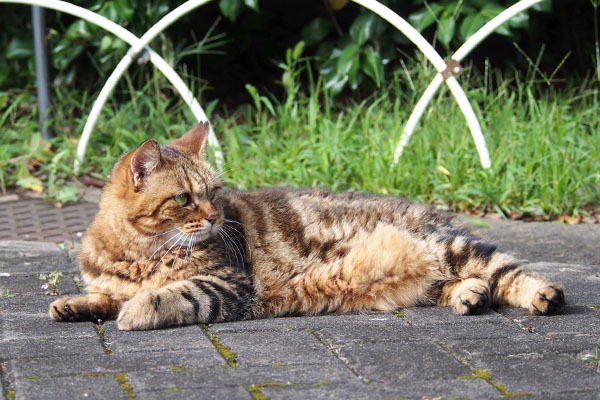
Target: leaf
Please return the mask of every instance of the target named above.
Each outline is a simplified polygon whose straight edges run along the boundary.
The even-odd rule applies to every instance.
[[[219,7],[222,13],[231,21],[235,21],[241,13],[243,9],[243,0],[219,0]]]
[[[363,13],[357,17],[351,25],[349,33],[351,38],[360,45],[364,44],[368,39],[374,39],[382,33],[384,29],[381,25],[381,18],[373,13]]]
[[[532,6],[531,10],[532,9],[536,11],[543,12],[551,13],[553,9],[551,0],[544,0]]]
[[[441,43],[446,47],[448,47],[454,35],[455,29],[455,21],[454,16],[450,13],[445,13],[441,20],[439,21],[438,26],[438,38]]]
[[[9,43],[6,49],[5,56],[8,59],[17,59],[30,58],[33,54],[33,41],[31,37],[17,38],[19,37],[13,37]]]
[[[573,216],[569,216],[565,214],[564,214],[559,217],[559,221],[566,224],[571,225],[579,224],[581,220],[580,219],[579,217]]]
[[[381,86],[383,79],[383,65],[380,53],[371,47],[368,47],[363,54],[364,61],[361,65],[362,71],[374,81],[377,87]]]
[[[302,39],[307,46],[311,46],[320,42],[328,35],[331,29],[333,24],[329,19],[321,17],[317,17],[311,21],[302,29],[301,34]]]
[[[351,44],[344,49],[340,55],[337,62],[337,69],[338,73],[344,75],[348,74],[352,67],[352,63],[357,61],[359,53],[360,47],[356,44]]]
[[[421,32],[433,24],[436,20],[436,15],[431,12],[428,8],[425,7],[420,10],[409,15],[408,20],[411,25],[418,31]]]
[[[292,54],[292,58],[294,61],[299,59],[303,51],[305,46],[305,42],[301,41],[299,41],[294,48]]]
[[[525,12],[522,12],[515,15],[510,19],[507,22],[509,26],[516,28],[527,28],[529,23],[529,14]]]
[[[354,62],[352,64],[349,71],[348,72],[348,83],[350,87],[352,90],[356,90],[358,87],[362,79],[361,80],[362,76],[363,75],[359,74],[360,68],[360,59],[356,58]]]
[[[115,3],[115,8],[119,17],[119,20],[123,22],[131,22],[132,18],[134,14],[134,9],[128,0],[115,0],[114,5]]]
[[[259,12],[260,11],[258,5],[258,0],[244,0],[244,4],[248,7],[257,12]]]
[[[486,19],[480,14],[478,13],[476,14],[472,14],[467,16],[462,22],[459,29],[460,34],[463,40],[467,40],[469,38],[480,28],[486,23]]]
[[[78,20],[70,25],[65,35],[66,38],[70,40],[84,39],[88,39],[92,37],[92,32],[90,28],[90,24],[83,20]]]
[[[437,168],[437,170],[441,172],[443,174],[447,176],[451,176],[451,175],[450,171],[443,166],[442,165],[438,165]]]
[[[340,93],[344,87],[348,80],[348,75],[344,75],[340,74],[336,70],[336,72],[325,77],[324,89],[329,91],[333,97],[334,96]]]
[[[16,184],[21,187],[25,189],[34,191],[38,193],[43,193],[43,183],[39,178],[31,176],[17,180]]]

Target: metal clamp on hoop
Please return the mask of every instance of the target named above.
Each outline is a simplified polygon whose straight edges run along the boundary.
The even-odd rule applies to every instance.
[[[454,59],[449,59],[451,60],[446,61],[446,68],[445,70],[441,72],[441,75],[444,81],[445,81],[452,76],[456,76],[461,73],[463,69],[462,67],[458,61]]]

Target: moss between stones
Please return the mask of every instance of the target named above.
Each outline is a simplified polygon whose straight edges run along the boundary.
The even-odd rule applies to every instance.
[[[127,373],[121,373],[116,375],[115,374],[115,379],[119,384],[129,400],[136,400],[137,398],[133,390],[133,388],[129,381]]]
[[[595,304],[597,305],[593,305],[592,307],[597,310],[600,310],[600,304]]]
[[[395,310],[394,312],[393,310],[394,315],[399,318],[401,319],[405,319],[406,317],[406,315],[405,314],[400,312],[399,310]]]
[[[462,376],[457,379],[482,379],[486,381],[491,383],[495,389],[499,391],[504,397],[532,396],[532,393],[524,392],[515,392],[517,393],[509,392],[505,387],[505,386],[499,383],[494,383],[491,375],[488,371],[478,368],[472,368],[473,375]]]
[[[107,375],[104,373],[82,373],[74,376],[77,378],[92,377],[103,377]]]
[[[174,366],[170,368],[169,369],[169,370],[174,371],[188,371],[190,368],[186,366]]]
[[[204,324],[201,324],[202,329],[203,329],[208,337],[219,352],[226,360],[231,368],[239,368],[236,362],[237,356],[236,354],[232,352],[230,348],[220,343],[218,336],[209,331],[208,325]]]
[[[478,368],[473,368],[472,371],[474,375],[472,375],[462,376],[457,379],[482,379],[486,381],[491,382],[492,378],[488,371]]]
[[[6,394],[8,399],[10,400],[14,400],[15,396],[15,391],[12,387],[7,385],[6,390],[7,393]]]
[[[30,376],[23,379],[27,380],[36,380],[41,379],[41,376]]]

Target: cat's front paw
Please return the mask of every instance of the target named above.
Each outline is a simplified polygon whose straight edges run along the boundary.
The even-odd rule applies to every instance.
[[[148,330],[158,328],[158,314],[156,305],[156,296],[150,291],[146,291],[137,294],[131,299],[123,304],[123,306],[117,318],[117,325],[120,330]]]
[[[66,321],[75,321],[76,309],[75,311],[68,302],[72,299],[69,297],[63,297],[58,299],[51,303],[49,310],[50,317],[55,320],[63,322]]]
[[[535,315],[548,315],[555,314],[565,303],[564,295],[562,289],[551,285],[550,286],[546,286],[538,290],[534,296],[529,308],[530,314]]]

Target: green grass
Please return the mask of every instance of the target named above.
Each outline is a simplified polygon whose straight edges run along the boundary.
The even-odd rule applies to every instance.
[[[584,215],[592,209],[600,213],[600,91],[596,80],[572,81],[550,86],[533,78],[506,77],[497,72],[482,74],[469,70],[460,79],[481,122],[492,160],[492,171],[483,170],[463,116],[449,92],[443,88],[426,111],[397,166],[392,167],[394,150],[410,113],[435,71],[414,61],[410,67],[398,72],[385,88],[360,101],[330,97],[320,89],[320,82],[309,76],[303,90],[293,81],[287,97],[278,100],[268,94],[249,91],[247,106],[219,115],[212,112],[213,103],[207,109],[225,155],[224,180],[229,186],[247,189],[280,185],[296,187],[325,186],[337,191],[349,190],[398,195],[452,209],[507,214],[513,211],[553,218],[563,215]],[[39,130],[32,96],[26,92],[10,92],[0,111],[0,185],[36,188],[53,198],[74,199],[72,188],[68,190],[76,144],[94,97],[81,93],[66,93],[56,90],[53,126],[57,135],[50,146],[34,134]],[[164,143],[182,134],[194,124],[192,115],[161,78],[153,78],[139,91],[125,90],[117,95],[122,101],[114,101],[105,107],[91,140],[82,173],[105,179],[117,157],[151,136]]]

